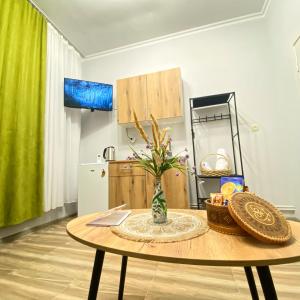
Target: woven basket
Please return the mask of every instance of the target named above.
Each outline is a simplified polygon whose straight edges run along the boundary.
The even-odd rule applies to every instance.
[[[287,242],[292,236],[291,228],[289,224],[282,213],[274,206],[272,204],[257,196],[249,193],[235,193],[229,205],[228,210],[237,224],[250,234],[250,235],[263,242],[273,244],[279,244]]]
[[[231,216],[228,209],[228,206],[218,206],[210,203],[210,199],[209,199],[205,201],[206,205],[207,215],[207,221],[210,228],[214,230],[225,234],[236,235],[247,235],[247,234],[234,220]]]
[[[211,153],[212,154],[208,154],[201,160],[200,165],[200,167],[201,175],[206,176],[228,176],[232,174],[232,170],[230,164],[230,162],[227,156],[221,154],[217,154]],[[210,156],[222,156],[228,163],[228,168],[220,170],[213,169],[209,170],[205,168],[202,167],[202,164],[207,157],[209,157]]]

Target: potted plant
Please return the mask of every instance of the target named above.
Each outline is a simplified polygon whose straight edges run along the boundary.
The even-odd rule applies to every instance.
[[[138,166],[143,168],[146,171],[153,175],[155,179],[155,188],[152,200],[152,210],[153,222],[157,224],[162,224],[167,222],[167,205],[164,193],[162,189],[161,180],[163,173],[172,168],[174,168],[181,172],[186,171],[186,161],[188,158],[188,154],[182,155],[183,152],[187,152],[187,149],[184,151],[172,156],[169,150],[169,146],[171,142],[171,138],[168,133],[169,128],[164,128],[161,130],[158,125],[157,121],[151,113],[152,125],[151,123],[152,131],[152,138],[148,137],[144,129],[139,122],[134,111],[134,118],[136,127],[140,135],[146,143],[146,151],[142,151],[138,152],[132,148],[134,157],[138,162]],[[179,173],[176,174],[178,177]]]

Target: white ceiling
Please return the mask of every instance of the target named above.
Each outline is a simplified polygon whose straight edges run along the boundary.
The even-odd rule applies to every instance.
[[[77,49],[85,56],[111,49],[174,33],[185,30],[260,12],[263,8],[265,0],[62,0],[32,0],[49,18],[54,24]]]

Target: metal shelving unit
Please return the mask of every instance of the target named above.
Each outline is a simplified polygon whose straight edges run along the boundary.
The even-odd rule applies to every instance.
[[[195,136],[195,126],[196,126],[202,123],[214,122],[222,120],[228,120],[230,126],[231,140],[233,159],[234,173],[236,174],[230,176],[244,176],[243,163],[242,159],[240,137],[237,113],[236,98],[235,92],[206,96],[204,97],[190,98],[190,112],[191,124],[192,138],[193,156],[194,164],[196,167],[195,175],[195,180],[197,200],[197,209],[205,209],[205,205],[204,200],[209,197],[200,197],[199,186],[199,180],[203,180],[218,179],[222,176],[204,176],[197,173],[197,168],[196,164],[197,160],[195,149],[195,143],[197,143]],[[217,107],[219,106],[223,106],[227,109],[227,113],[222,113],[210,115],[202,116],[195,116],[195,111],[211,107]],[[241,167],[239,168],[240,174],[238,174],[238,163]]]

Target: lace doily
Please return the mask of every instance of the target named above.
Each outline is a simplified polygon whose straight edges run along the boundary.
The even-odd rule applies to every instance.
[[[131,215],[121,224],[115,227],[111,227],[112,232],[123,238],[136,241],[151,242],[155,242],[159,243],[166,242],[173,242],[187,240],[203,234],[208,230],[207,222],[196,213],[190,212],[176,212],[168,211],[168,220],[166,224],[154,224],[152,218],[151,211],[144,213],[146,212]]]

